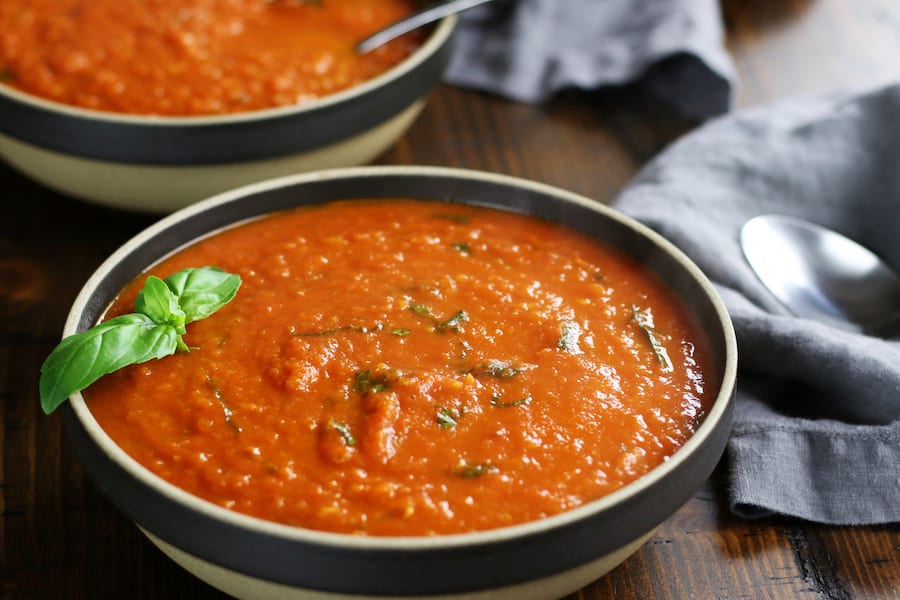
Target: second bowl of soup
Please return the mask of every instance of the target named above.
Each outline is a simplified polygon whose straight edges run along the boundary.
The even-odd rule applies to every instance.
[[[413,0],[325,0],[314,2],[247,0],[226,3],[197,0],[122,3],[111,0],[79,0],[72,2],[9,0],[0,4],[0,157],[26,175],[54,189],[79,198],[119,208],[164,213],[239,185],[285,174],[367,163],[384,151],[412,124],[447,64],[456,17],[448,17],[431,29],[418,31],[362,56],[354,50],[357,40],[418,7]]]

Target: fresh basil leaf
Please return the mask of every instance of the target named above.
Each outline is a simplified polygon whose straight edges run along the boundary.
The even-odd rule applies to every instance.
[[[233,298],[241,284],[240,277],[213,267],[181,270],[164,280],[150,275],[135,302],[136,313],[118,316],[88,330],[64,339],[51,353],[42,366],[39,386],[42,409],[48,414],[54,410],[72,394],[85,388],[102,376],[129,365],[167,356],[176,352],[190,350],[182,338],[187,323],[209,316]]]
[[[41,405],[46,414],[50,414],[72,394],[85,388],[102,376],[126,366],[174,354],[180,337],[174,327],[155,323],[149,316],[142,314],[126,314],[109,320],[83,332],[65,338],[46,359],[41,367],[40,388]]]
[[[187,268],[164,279],[166,284],[176,297],[179,305],[185,314],[185,323],[189,323],[209,316],[233,299],[241,284],[241,278],[237,275],[228,273],[216,267]]]
[[[135,311],[147,315],[154,323],[173,326],[178,334],[185,334],[186,315],[179,305],[179,301],[175,294],[162,279],[151,275],[146,281],[144,287],[138,295],[135,302]]]

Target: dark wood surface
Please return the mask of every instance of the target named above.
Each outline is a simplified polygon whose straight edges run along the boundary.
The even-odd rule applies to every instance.
[[[224,596],[186,573],[159,552],[86,481],[62,431],[59,415],[47,417],[40,412],[37,395],[39,365],[57,342],[68,307],[92,270],[121,243],[154,221],[156,217],[122,213],[79,202],[38,186],[0,163],[0,493],[0,599],[212,599]],[[830,527],[781,518],[747,522],[729,514],[721,470],[676,514],[664,522],[644,547],[611,573],[571,597],[587,599],[781,599],[826,600],[900,598],[900,526]],[[567,94],[544,107],[525,106],[478,93],[441,86],[409,133],[380,162],[450,165],[508,173],[557,185],[609,203],[641,166],[674,139],[695,127],[634,88]],[[900,3],[895,0],[732,0],[723,4],[729,31],[727,42],[738,69],[737,107],[751,107],[790,96],[900,80]]]

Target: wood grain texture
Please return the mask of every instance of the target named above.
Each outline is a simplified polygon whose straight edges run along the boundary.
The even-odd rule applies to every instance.
[[[39,410],[37,387],[39,365],[58,340],[69,306],[88,275],[121,243],[154,221],[157,217],[118,212],[75,201],[31,182],[0,164],[0,471],[0,599],[220,599],[225,596],[181,570],[161,553],[86,480],[69,446],[58,414],[46,418]],[[683,508],[662,524],[640,551],[606,576],[572,596],[568,600],[673,600],[688,599],[747,600],[885,600],[900,599],[900,527],[828,527],[786,519],[740,520],[728,512],[723,474],[718,472]],[[489,170],[539,180],[608,203],[650,158],[697,124],[686,121],[634,88],[565,94],[545,106],[527,106],[474,92],[442,86],[432,94],[429,105],[407,135],[377,162],[385,164],[429,164]],[[900,4],[895,0],[723,0],[731,49],[739,74],[737,107],[749,107],[796,95],[882,84],[900,78]]]
[[[487,170],[537,180],[582,194],[604,203],[610,202],[640,166],[667,144],[690,128],[692,124],[680,121],[663,106],[636,90],[565,94],[548,106],[531,106],[514,103],[489,95],[463,91],[443,85],[432,97],[413,130],[378,162],[385,164],[423,164]]]
[[[722,4],[729,35],[727,45],[735,61],[740,77],[736,95],[736,106],[743,108],[789,96],[832,93],[881,85],[900,80],[900,61],[897,54],[900,41],[900,18],[896,0],[723,0]]]

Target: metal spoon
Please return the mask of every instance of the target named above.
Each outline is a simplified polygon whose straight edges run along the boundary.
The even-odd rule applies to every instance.
[[[761,281],[791,312],[800,317],[820,320],[841,328],[887,337],[900,334],[900,276],[868,249],[833,231],[797,218],[777,215],[762,215],[749,220],[742,228],[740,238],[745,257]]]
[[[449,0],[420,10],[380,30],[359,42],[356,48],[358,53],[364,54],[384,44],[393,39],[424,25],[445,17],[494,0]]]

